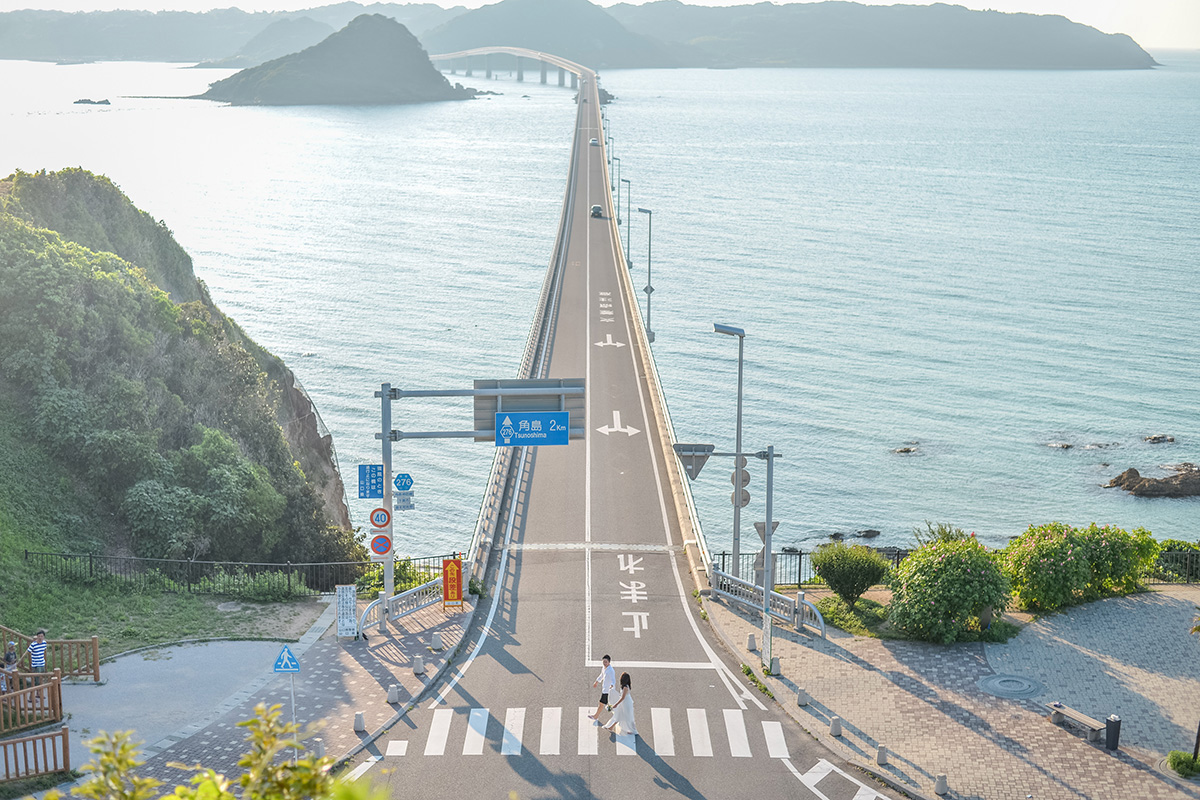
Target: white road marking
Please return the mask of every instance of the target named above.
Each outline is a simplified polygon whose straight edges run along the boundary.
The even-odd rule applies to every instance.
[[[386,756],[393,757],[402,757],[406,755],[407,752],[408,740],[394,740],[387,743]]]
[[[629,734],[616,734],[616,751],[617,755],[636,755],[636,736]]]
[[[626,343],[614,341],[611,333],[607,333],[605,341],[599,342],[595,342],[594,345],[598,347],[614,346],[619,347],[624,347]]]
[[[663,757],[675,755],[675,750],[670,712],[670,708],[651,708],[651,714],[653,737],[653,748],[656,754]]]
[[[599,727],[594,720],[590,719],[589,714],[595,709],[588,707],[579,707],[578,722],[578,755],[598,755],[598,731]]]
[[[383,758],[376,756],[372,756],[356,767],[341,780],[346,783],[351,783],[355,781],[359,778],[376,763]]]
[[[470,711],[468,723],[468,729],[465,737],[462,751],[462,755],[481,755],[484,747],[489,716],[489,711],[485,708],[475,708]]]
[[[539,751],[541,755],[560,755],[562,707],[544,707],[542,714],[542,722]]]
[[[595,428],[596,431],[604,434],[607,436],[611,433],[625,433],[630,437],[642,431],[631,426],[622,427],[621,420],[620,411],[614,408],[613,413],[613,421],[611,426],[607,425]]]
[[[525,708],[509,708],[506,713],[505,725],[501,749],[501,755],[520,755],[522,751],[522,741],[526,710]]]
[[[731,755],[736,758],[748,758],[752,756],[746,729],[743,711],[734,709],[723,709],[724,719]]]
[[[770,758],[786,759],[790,757],[783,731],[782,725],[779,721],[763,720],[762,726]]]
[[[706,662],[625,661],[620,661],[621,669],[667,669],[690,670],[712,670],[712,663]],[[586,667],[602,667],[602,661],[592,661],[585,664]]]
[[[445,748],[454,711],[450,709],[437,709],[434,713],[424,753],[426,756],[435,755],[440,756],[444,754]]]
[[[693,757],[709,757],[713,755],[712,746],[705,709],[688,709],[687,712]]]

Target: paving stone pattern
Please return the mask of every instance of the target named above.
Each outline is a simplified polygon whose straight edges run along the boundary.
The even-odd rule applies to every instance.
[[[1068,799],[1200,798],[1200,788],[1163,777],[1152,765],[1158,755],[1145,747],[1157,730],[1200,712],[1191,695],[1177,693],[1182,684],[1193,694],[1200,684],[1185,677],[1182,659],[1187,650],[1150,646],[1173,623],[1152,623],[1144,617],[1178,617],[1182,604],[1193,607],[1193,600],[1165,593],[1096,603],[1032,625],[1005,648],[972,644],[945,646],[864,638],[830,630],[828,640],[776,627],[773,654],[780,658],[781,676],[764,678],[783,707],[812,734],[853,760],[873,766],[879,743],[889,748],[890,764],[878,769],[931,798],[936,774],[947,774],[951,798],[990,800],[1009,798]],[[1143,745],[1123,748],[1113,755],[1081,733],[1051,723],[1042,704],[1051,695],[1086,712],[1094,706],[1130,709],[1168,721],[1139,723],[1131,740]],[[760,616],[710,599],[704,604],[716,629],[743,662],[757,668],[761,657],[745,648],[748,633],[760,634]],[[1021,700],[1001,699],[981,691],[976,682],[999,671],[1024,675],[1048,687],[1043,697]],[[830,717],[840,716],[844,735],[835,739],[828,734]],[[813,699],[806,707],[796,705],[796,690],[803,687]],[[1099,659],[1103,667],[1088,667],[1088,654],[1115,653]],[[1140,644],[1128,640],[1144,636]]]
[[[445,614],[437,604],[390,623],[386,631],[371,630],[366,641],[337,638],[332,615],[324,615],[309,634],[314,641],[292,647],[301,663],[301,673],[295,677],[296,720],[303,727],[317,722],[327,756],[343,757],[380,729],[425,689],[428,683],[463,636],[465,623],[470,619],[470,606],[456,614]],[[251,717],[256,703],[281,704],[284,719],[291,719],[291,681],[288,675],[270,672],[257,684],[238,694],[217,719],[198,729],[191,729],[169,737],[157,746],[139,774],[177,784],[187,775],[168,763],[199,764],[230,776],[241,774],[236,762],[246,749],[245,730],[236,724]],[[427,671],[425,677],[412,674],[413,656],[422,655]],[[399,703],[387,703],[388,687],[394,684],[399,687]],[[430,646],[434,632],[441,633],[444,649],[435,653]],[[354,732],[355,712],[363,712],[366,732]]]

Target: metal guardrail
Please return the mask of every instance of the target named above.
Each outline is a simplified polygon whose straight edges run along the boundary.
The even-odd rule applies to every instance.
[[[3,770],[0,774],[0,782],[21,780],[59,772],[70,772],[69,728],[65,725],[56,731],[0,741],[0,764]]]
[[[798,597],[794,598],[772,591],[769,597],[768,610],[772,616],[799,629],[805,625],[816,628],[821,634],[822,638],[826,638],[826,627],[822,616],[816,606],[806,600],[801,592]],[[711,589],[713,594],[740,604],[754,611],[761,611],[763,607],[763,587],[714,569],[711,579]]]
[[[380,626],[384,621],[386,612],[386,619],[393,621],[433,604],[441,601],[443,580],[442,576],[389,598],[381,597],[368,605],[360,617],[358,628],[359,635],[368,628]]]

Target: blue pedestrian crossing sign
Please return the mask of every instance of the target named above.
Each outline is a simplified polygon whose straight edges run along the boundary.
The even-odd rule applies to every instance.
[[[399,491],[407,491],[411,490],[414,482],[412,476],[407,473],[398,473],[393,481],[395,488]]]
[[[287,645],[284,645],[274,664],[274,673],[300,673],[300,666],[298,661]]]

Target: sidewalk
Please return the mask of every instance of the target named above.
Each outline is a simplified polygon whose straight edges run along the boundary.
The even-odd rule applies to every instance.
[[[145,764],[138,772],[173,786],[187,779],[187,773],[168,766],[168,762],[197,763],[228,775],[241,774],[236,762],[245,750],[245,733],[236,724],[251,717],[256,703],[281,704],[283,719],[291,720],[291,677],[273,672],[273,665],[284,643],[222,641],[162,647],[128,654],[102,666],[102,685],[78,684],[64,686],[64,708],[70,716],[72,766],[79,768],[93,757],[81,743],[102,731],[134,730]],[[336,638],[335,607],[330,603],[304,637],[287,645],[300,662],[301,672],[295,676],[296,719],[303,728],[314,721],[324,723],[318,735],[328,756],[343,758],[399,718],[400,714],[442,670],[458,648],[474,610],[469,602],[461,613],[445,614],[437,604],[390,623],[386,631],[371,629],[367,641]],[[420,654],[427,668],[424,677],[412,674],[413,657]],[[434,632],[442,634],[444,649],[436,652],[429,646]],[[363,712],[366,732],[354,731],[355,712]],[[398,685],[399,703],[387,703],[388,688]]]
[[[828,640],[775,627],[774,655],[780,658],[781,676],[764,678],[780,705],[808,731],[837,752],[931,798],[936,774],[948,775],[949,797],[977,800],[1073,798],[1200,798],[1200,785],[1164,776],[1155,765],[1171,749],[1190,749],[1200,708],[1199,642],[1187,633],[1200,593],[1200,587],[1168,587],[1163,591],[1099,602],[1031,623],[1008,645],[961,644],[952,647],[856,637],[830,628]],[[746,650],[748,633],[761,638],[761,616],[707,597],[703,603],[717,632],[731,650],[761,676],[759,653]],[[1112,712],[1123,718],[1121,749],[1113,754],[1076,731],[1050,723],[1043,703],[1058,700],[1102,720]],[[1025,687],[1025,699],[1006,699],[989,694],[977,682],[996,674],[1018,678],[1004,683]],[[874,758],[880,743],[889,749],[889,765],[879,768]],[[828,735],[831,716],[842,719],[843,736]],[[796,704],[799,687],[813,698],[805,707]]]

